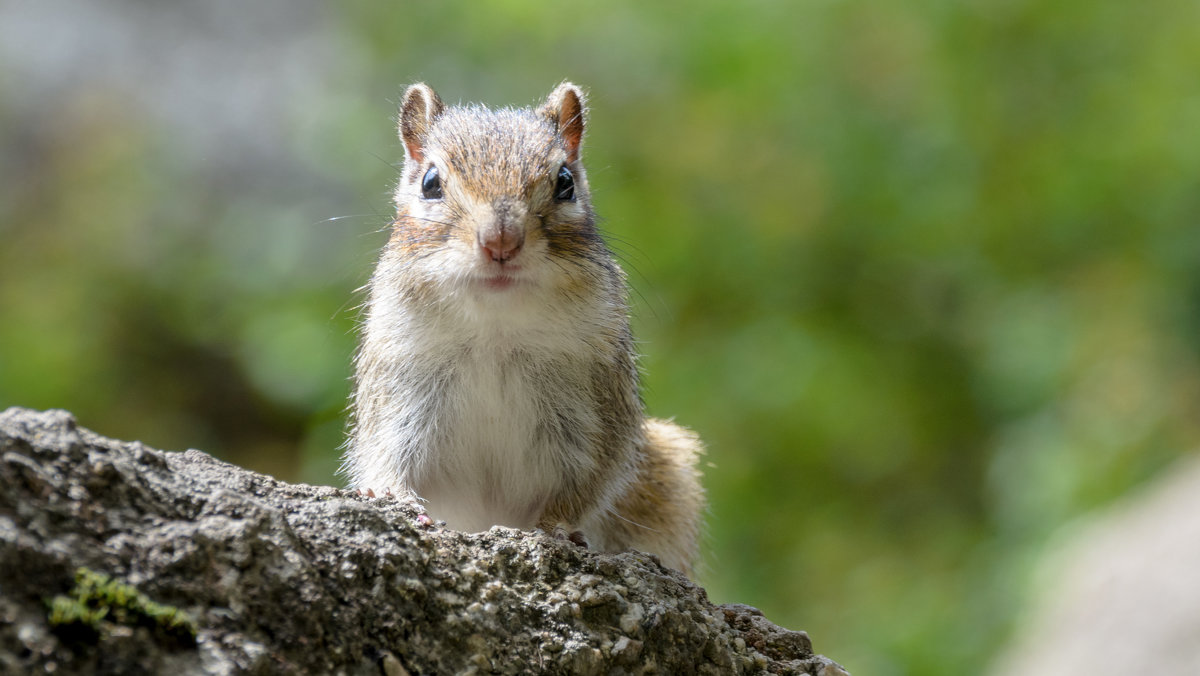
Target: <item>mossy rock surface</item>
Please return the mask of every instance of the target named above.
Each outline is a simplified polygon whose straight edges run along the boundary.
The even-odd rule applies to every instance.
[[[60,595],[51,600],[48,621],[56,633],[67,638],[98,640],[112,634],[116,627],[146,628],[161,640],[174,645],[191,646],[195,644],[196,630],[195,623],[187,613],[175,607],[154,602],[133,587],[82,566],[76,571],[75,586],[68,595]]]

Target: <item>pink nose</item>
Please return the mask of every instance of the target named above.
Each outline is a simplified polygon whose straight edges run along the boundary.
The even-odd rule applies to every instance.
[[[481,235],[478,240],[485,255],[495,262],[504,263],[514,258],[522,246],[524,237],[520,229],[511,227],[500,227]]]

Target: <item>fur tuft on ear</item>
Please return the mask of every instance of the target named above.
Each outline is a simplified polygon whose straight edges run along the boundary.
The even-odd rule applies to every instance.
[[[538,112],[545,117],[554,125],[564,142],[568,157],[568,163],[578,160],[585,124],[585,99],[582,90],[572,83],[564,81],[553,90]]]
[[[433,89],[423,83],[417,83],[408,87],[404,95],[399,119],[399,135],[405,147],[406,156],[415,162],[421,162],[424,158],[425,140],[434,120],[444,111],[444,104]]]

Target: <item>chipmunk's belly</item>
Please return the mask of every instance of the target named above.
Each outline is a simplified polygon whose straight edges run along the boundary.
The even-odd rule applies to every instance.
[[[430,469],[414,486],[431,517],[446,521],[449,527],[470,532],[484,531],[495,524],[528,530],[536,526],[547,503],[564,482],[561,441],[546,433],[546,417],[563,410],[563,403],[551,401],[552,393],[563,390],[561,383],[548,382],[540,370],[518,359],[498,360],[483,356],[463,361],[438,419],[439,440],[431,450]]]

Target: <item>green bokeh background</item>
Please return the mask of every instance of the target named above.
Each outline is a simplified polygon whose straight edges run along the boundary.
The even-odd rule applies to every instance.
[[[0,249],[0,406],[63,407],[100,432],[174,450],[193,447],[287,480],[335,484],[358,302],[385,232],[400,149],[393,127],[396,101],[405,83],[426,79],[446,100],[529,106],[567,77],[591,92],[585,158],[604,229],[630,274],[648,408],[698,430],[709,446],[705,482],[712,500],[703,583],[714,601],[756,604],[778,623],[810,632],[817,649],[862,675],[980,673],[1019,620],[1034,563],[1055,530],[1153,478],[1200,442],[1200,3],[977,0],[967,2],[519,3],[143,3],[108,0],[72,10],[72,3],[0,5]]]

